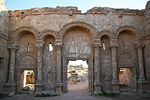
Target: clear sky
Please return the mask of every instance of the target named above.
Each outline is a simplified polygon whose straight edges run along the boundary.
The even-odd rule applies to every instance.
[[[81,12],[85,12],[91,8],[95,6],[100,7],[107,7],[118,8],[122,8],[139,9],[144,9],[147,1],[149,0],[6,0],[6,3],[7,9],[12,10],[28,9],[38,7],[38,8],[41,7],[48,7],[65,6],[76,6],[81,10],[83,11]]]

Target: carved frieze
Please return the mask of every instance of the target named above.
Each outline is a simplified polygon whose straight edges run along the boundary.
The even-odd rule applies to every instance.
[[[63,47],[64,53],[64,54],[70,57],[83,57],[91,55],[92,49],[91,50],[92,46],[87,36],[82,36],[82,34],[78,33],[76,33],[76,34],[68,36],[66,39],[68,40],[66,41],[65,42],[63,46],[64,48]]]

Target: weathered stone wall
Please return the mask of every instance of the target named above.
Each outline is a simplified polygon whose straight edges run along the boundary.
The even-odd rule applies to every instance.
[[[4,83],[7,81],[7,77],[8,75],[7,76],[8,72],[7,74],[8,69],[8,65],[9,55],[7,47],[7,40],[3,39],[5,38],[0,37],[0,77],[1,75],[0,80],[0,94],[2,92]]]
[[[8,37],[9,25],[9,13],[5,11],[1,12],[0,13],[0,35],[2,35],[6,37]]]
[[[116,31],[119,27],[124,26],[132,26],[136,28],[140,33],[141,35],[144,34],[142,30],[143,30],[144,26],[144,11],[133,10],[123,10],[107,8],[94,8],[90,10],[86,13],[85,14],[79,13],[74,13],[74,11],[63,12],[63,10],[61,9],[54,9],[48,8],[46,9],[42,8],[44,9],[34,9],[28,10],[16,11],[10,12],[11,28],[11,30],[14,30],[24,26],[32,26],[40,31],[47,30],[47,29],[56,31],[60,32],[60,29],[62,29],[64,25],[65,25],[72,22],[83,22],[87,23],[96,28],[97,31],[108,30],[115,34]],[[38,12],[34,13],[35,10]],[[48,12],[45,14],[46,10]],[[95,12],[100,12],[98,13],[93,13]],[[68,8],[63,8],[66,9],[70,9]],[[56,12],[51,12],[54,11]],[[71,14],[69,13],[72,12]]]
[[[1,75],[0,80],[0,94],[3,90],[3,86],[4,84],[7,80],[8,72],[7,74],[8,70],[9,55],[9,53],[7,48],[8,36],[9,23],[8,12],[0,12],[0,77]]]
[[[10,87],[14,87],[16,81],[17,88],[19,92],[22,88],[21,75],[24,69],[31,69],[35,71],[36,79],[36,92],[53,88],[57,94],[61,93],[62,86],[63,84],[63,89],[67,87],[66,79],[67,61],[71,59],[75,60],[79,59],[83,59],[88,61],[89,67],[89,91],[92,92],[95,90],[100,91],[100,87],[104,87],[101,89],[105,92],[114,91],[118,91],[117,87],[112,86],[114,85],[118,86],[118,78],[119,68],[127,67],[132,68],[134,72],[138,71],[134,77],[136,81],[139,80],[145,80],[145,73],[148,79],[150,77],[149,72],[149,47],[150,43],[149,32],[150,27],[149,22],[149,3],[148,3],[145,10],[137,10],[121,9],[105,8],[95,7],[89,10],[85,13],[83,13],[75,7],[40,8],[42,9],[37,8],[26,10],[20,10],[4,12],[0,12],[0,42],[0,46],[0,56],[4,57],[6,62],[2,66],[2,68],[0,68],[1,74],[7,74],[6,77],[2,77],[0,80],[6,81],[7,75],[9,75],[9,82]],[[10,63],[9,74],[6,73],[8,69],[8,60],[9,56],[7,47],[9,43],[10,47]],[[51,42],[55,50],[51,51],[48,51],[48,46]],[[145,59],[143,63],[143,51]],[[3,85],[3,82],[0,82],[1,86]],[[142,85],[140,85],[140,89],[142,90]],[[0,91],[2,91],[2,87],[0,87]],[[8,41],[12,41],[10,42],[7,44]]]
[[[149,54],[150,48],[150,1],[149,1],[146,6],[145,11],[145,50],[144,48],[145,52],[145,64],[146,70],[145,68],[146,72],[146,75],[149,81],[150,79],[150,58],[149,56],[150,52]]]

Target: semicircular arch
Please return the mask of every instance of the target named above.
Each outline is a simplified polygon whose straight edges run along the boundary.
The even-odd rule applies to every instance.
[[[111,39],[114,38],[113,33],[111,31],[107,30],[103,30],[99,32],[96,37],[97,39],[101,39],[103,36],[107,36]]]
[[[76,27],[80,27],[80,28],[88,31],[89,32],[92,39],[93,40],[97,33],[96,29],[91,25],[85,22],[76,21],[78,22],[73,22],[65,24],[62,28],[61,27],[60,34],[61,38],[63,38],[64,34],[69,30],[72,28]]]
[[[55,39],[58,38],[59,38],[58,32],[51,30],[43,30],[45,31],[41,31],[40,34],[40,39],[43,40],[44,40],[45,37],[49,35],[53,36]]]
[[[12,34],[11,38],[16,41],[18,41],[18,40],[22,34],[20,33],[27,31],[25,32],[29,32],[33,34],[35,38],[35,39],[39,39],[38,38],[39,31],[33,27],[31,26],[25,26],[21,27],[17,29],[14,31],[12,32],[15,34]]]
[[[135,28],[131,26],[121,26],[123,27],[119,27],[116,31],[116,38],[118,38],[120,33],[123,31],[131,31],[136,37],[138,40],[141,36],[140,37],[140,32]]]

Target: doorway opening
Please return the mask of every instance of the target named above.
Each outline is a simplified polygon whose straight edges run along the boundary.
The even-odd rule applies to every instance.
[[[23,75],[23,89],[26,90],[35,90],[35,74],[33,70],[24,70]]]
[[[120,68],[119,77],[120,87],[120,91],[136,91],[136,84],[135,77],[135,73],[133,69],[134,68]]]
[[[67,67],[67,75],[68,91],[71,92],[80,91],[84,92],[82,91],[88,92],[88,65],[86,60],[80,60],[72,61],[70,60]]]

